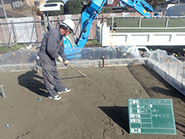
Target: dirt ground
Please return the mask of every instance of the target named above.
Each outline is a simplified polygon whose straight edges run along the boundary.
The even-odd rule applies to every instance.
[[[185,139],[185,97],[166,82],[158,75],[147,66],[129,66],[127,67],[116,67],[94,68],[80,68],[78,69],[91,77],[82,77],[75,71],[71,69],[59,69],[60,75],[62,79],[62,83],[67,87],[72,88],[71,92],[61,95],[62,99],[58,101],[50,100],[48,99],[41,72],[30,71],[6,73],[0,73],[1,85],[2,83],[7,98],[0,97],[0,139],[127,139],[167,139]],[[177,135],[142,135],[130,134],[129,130],[128,113],[127,100],[130,98],[153,98],[172,99],[173,103],[176,126]],[[9,124],[8,128],[5,126]]]

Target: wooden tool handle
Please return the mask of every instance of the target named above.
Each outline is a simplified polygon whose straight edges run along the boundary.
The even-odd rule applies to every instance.
[[[77,69],[73,67],[69,64],[69,67],[73,69],[85,77],[87,77],[86,74],[83,73]]]
[[[68,66],[76,71],[85,77],[87,77],[87,75],[83,73],[69,64],[68,65]],[[64,63],[64,62],[63,61],[63,63]]]

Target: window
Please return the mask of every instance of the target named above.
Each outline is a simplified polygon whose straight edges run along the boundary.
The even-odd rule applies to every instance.
[[[56,4],[48,4],[44,5],[44,7],[56,7],[58,5]]]
[[[40,2],[38,1],[34,1],[34,5],[37,6],[41,5],[40,4]]]
[[[107,0],[107,4],[113,4],[114,0]]]
[[[12,7],[14,8],[18,8],[23,6],[23,4],[21,0],[17,0],[17,1],[12,2]]]

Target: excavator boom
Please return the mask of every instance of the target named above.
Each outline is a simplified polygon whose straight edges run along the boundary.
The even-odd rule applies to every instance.
[[[127,5],[133,8],[142,15],[146,17],[147,18],[151,18],[151,16],[148,12],[148,11],[150,12],[154,12],[154,16],[158,16],[156,17],[160,18],[158,12],[155,11],[152,7],[153,6],[151,6],[146,2],[143,0],[120,0],[121,3],[122,1],[122,3]]]

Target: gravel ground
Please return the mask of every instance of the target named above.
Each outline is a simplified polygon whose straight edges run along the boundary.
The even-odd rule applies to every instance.
[[[127,138],[132,139],[146,139],[150,138],[154,139],[181,139],[185,138],[185,97],[166,82],[157,74],[147,66],[129,66],[127,67],[116,67],[94,68],[80,68],[78,69],[91,77],[82,77],[75,71],[71,69],[59,69],[59,72],[62,79],[62,83],[67,87],[72,88],[71,92],[61,95],[62,99],[58,101],[50,100],[48,99],[41,72],[29,71],[0,73],[1,85],[2,83],[7,98],[0,97],[0,109],[1,113],[0,118],[0,138],[3,139],[123,139]],[[176,125],[177,135],[138,135],[129,133],[128,113],[127,100],[130,98],[155,98],[172,99],[173,101],[174,113]],[[9,128],[5,127],[9,123]]]

